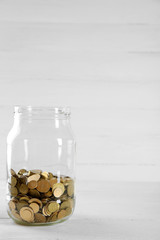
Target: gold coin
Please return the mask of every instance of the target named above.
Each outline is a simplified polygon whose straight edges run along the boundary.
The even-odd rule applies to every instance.
[[[12,196],[15,197],[17,196],[18,192],[17,188],[15,187],[11,187],[10,191]]]
[[[14,210],[16,207],[16,205],[14,201],[12,200],[9,201],[9,206],[10,210]]]
[[[41,200],[43,204],[45,204],[49,201],[48,198],[42,198]]]
[[[52,188],[53,188],[53,191],[55,188],[59,188],[58,187],[64,190],[65,190],[64,185],[61,183],[55,183]]]
[[[49,203],[48,206],[48,210],[50,213],[57,212],[55,211],[59,210],[59,204],[57,202],[53,201]]]
[[[22,175],[20,175],[19,180],[20,183],[26,184],[27,180],[26,176]]]
[[[46,197],[51,197],[52,195],[52,191],[50,189],[48,192],[43,195]]]
[[[23,200],[27,202],[31,199],[26,195],[26,196],[21,197],[20,200],[20,201],[24,201]]]
[[[42,172],[42,170],[36,169],[32,170],[29,171],[31,175],[34,174],[39,174],[39,176]]]
[[[68,195],[67,194],[63,194],[60,198],[61,201],[64,201],[68,199]]]
[[[54,192],[53,192],[55,197],[58,198],[63,194],[63,190],[62,189],[58,187],[58,188],[55,189]]]
[[[66,216],[70,215],[72,212],[72,208],[69,207],[65,209],[66,213]]]
[[[16,187],[18,190],[21,184],[19,181],[19,179],[16,180],[18,180],[16,186]]]
[[[48,179],[48,172],[42,172],[41,175],[44,179]]]
[[[26,169],[21,169],[20,171],[19,169],[18,175],[22,175],[27,172]]]
[[[50,188],[50,184],[48,180],[42,179],[38,181],[37,186],[37,190],[40,192],[44,193],[48,192]]]
[[[28,207],[24,207],[20,209],[20,215],[23,220],[29,222],[33,222],[34,220],[34,213],[32,209]]]
[[[47,207],[45,205],[42,209],[42,212],[44,216],[48,216],[47,211]]]
[[[47,216],[50,216],[51,214],[51,213],[48,209],[48,204],[50,203],[47,203],[44,207],[44,211]]]
[[[17,210],[20,211],[21,208],[24,207],[28,206],[28,203],[25,201],[20,201],[22,202],[18,202],[16,205]]]
[[[28,192],[28,186],[22,183],[19,188],[19,191],[23,194],[27,194]]]
[[[70,202],[70,199],[69,199],[65,201],[61,204],[61,209],[64,209],[69,207],[70,208],[74,207],[73,206],[72,198]]]
[[[14,187],[15,187],[17,183],[17,179],[13,176],[11,176],[11,186]]]
[[[46,210],[47,217],[48,215],[49,217],[52,213],[48,211],[47,207]]]
[[[60,197],[64,192],[65,190],[64,185],[61,183],[58,183],[54,184],[52,189],[53,193],[56,198]]]
[[[74,185],[73,184],[69,184],[67,190],[68,195],[71,197],[74,193]]]
[[[33,189],[37,187],[37,181],[33,180],[28,183],[28,187],[29,189]]]
[[[61,182],[65,184],[68,183],[72,183],[73,181],[70,177],[66,176],[68,177],[64,176],[65,177],[61,178]]]
[[[67,213],[66,212],[65,210],[61,210],[58,214],[58,219],[61,219],[65,217]]]
[[[10,169],[10,172],[12,176],[16,176],[16,172],[12,169]]]
[[[51,188],[53,188],[54,184],[57,183],[57,179],[58,178],[54,177],[49,180]]]
[[[38,223],[45,223],[46,221],[46,217],[40,213],[35,213],[35,222]]]
[[[70,203],[69,207],[73,208],[75,203],[75,200],[70,198],[68,200],[69,204]]]
[[[29,205],[33,210],[34,213],[37,213],[39,210],[39,205],[38,204],[33,202],[34,203],[32,203]]]
[[[54,177],[52,173],[50,172],[48,172],[48,178],[49,180],[53,178]]]
[[[40,200],[36,198],[33,198],[29,200],[28,203],[38,203],[39,207],[42,208],[42,204],[41,200]]]
[[[30,189],[28,193],[30,195],[33,197],[38,198],[40,197],[40,193],[35,189]]]
[[[19,214],[16,210],[12,210],[11,213],[16,219],[21,220],[21,218]]]
[[[47,219],[47,222],[52,222],[57,220],[57,212],[53,213],[52,212],[51,217],[50,215]]]
[[[38,181],[40,179],[40,175],[38,174],[34,174],[30,176],[29,176],[27,180],[29,182],[35,180],[33,181]]]
[[[18,202],[17,198],[16,197],[12,197],[12,199],[11,200],[16,203]]]

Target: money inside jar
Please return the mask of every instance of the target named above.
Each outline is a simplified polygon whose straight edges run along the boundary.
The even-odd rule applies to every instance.
[[[62,175],[61,176],[57,176],[50,172],[44,172],[41,170],[31,170],[21,169],[16,173],[12,168],[10,171],[11,175],[10,180],[8,184],[10,196],[10,200],[8,204],[9,208],[9,213],[15,220],[27,223],[33,223],[31,224],[53,222],[58,221],[62,219],[66,219],[73,211],[75,203],[74,188],[74,181],[71,177]]]

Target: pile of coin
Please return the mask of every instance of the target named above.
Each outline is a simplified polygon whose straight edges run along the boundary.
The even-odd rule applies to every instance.
[[[17,174],[12,168],[10,180],[8,184],[10,195],[9,207],[11,216],[15,219],[23,222],[30,223],[39,223],[54,222],[67,217],[72,213],[75,204],[74,197],[74,181],[71,177],[62,175],[61,176],[57,176],[50,172],[44,172],[41,170],[32,170],[20,169]]]

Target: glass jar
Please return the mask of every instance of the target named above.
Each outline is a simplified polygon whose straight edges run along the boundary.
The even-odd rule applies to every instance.
[[[75,141],[70,124],[70,109],[63,107],[33,107],[29,106],[23,107],[16,106],[14,113],[14,123],[12,128],[7,137],[7,210],[10,217],[17,223],[28,225],[43,225],[57,223],[67,220],[72,215],[75,205]]]

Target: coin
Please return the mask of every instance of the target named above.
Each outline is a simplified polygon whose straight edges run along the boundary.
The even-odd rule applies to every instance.
[[[73,195],[74,191],[74,187],[73,183],[71,184],[69,184],[67,190],[68,195],[71,197]]]
[[[61,209],[64,209],[70,207],[71,208],[72,207],[72,203],[68,200],[64,201],[61,205]]]
[[[48,172],[48,178],[49,180],[53,178],[55,176],[50,172]]]
[[[39,176],[42,172],[42,170],[36,169],[28,171],[31,173],[29,174],[39,174]]]
[[[63,184],[61,183],[58,183],[54,184],[52,189],[53,193],[56,198],[60,197],[64,192],[65,189]]]
[[[20,179],[16,179],[18,180],[16,186],[16,187],[18,190],[21,184],[19,180]]]
[[[44,196],[47,197],[51,197],[52,195],[52,191],[50,190],[46,193],[44,193]]]
[[[52,212],[51,217],[50,215],[47,219],[47,222],[52,222],[57,220],[57,212],[53,213]]]
[[[21,218],[18,212],[19,211],[13,210],[12,209],[11,213],[16,219],[21,220]]]
[[[64,201],[68,199],[68,195],[67,194],[63,194],[60,198],[61,201]]]
[[[19,178],[19,182],[25,184],[26,184],[27,180],[26,176],[22,175],[20,175]]]
[[[32,208],[34,213],[37,213],[39,210],[39,205],[38,204],[33,202],[34,203],[32,203],[28,206]]]
[[[48,209],[49,201],[44,207],[44,211],[47,216],[50,216],[52,214]]]
[[[12,199],[11,200],[16,203],[18,202],[17,198],[16,197],[12,197]]]
[[[46,217],[40,213],[35,213],[35,222],[38,223],[45,223],[46,221]]]
[[[46,211],[47,210],[45,205],[42,209],[42,212],[44,216],[48,216],[48,215]]]
[[[30,195],[33,197],[38,198],[40,197],[40,193],[35,189],[30,189],[28,193]]]
[[[45,204],[49,201],[48,198],[42,198],[41,200],[43,204]]]
[[[29,189],[33,189],[37,187],[37,181],[33,180],[32,180],[28,183],[28,187]]]
[[[64,176],[66,177],[61,178],[61,182],[65,184],[63,185],[68,185],[68,184],[73,182],[73,181],[70,177],[66,176],[68,177]]]
[[[72,212],[72,208],[69,207],[65,209],[66,213],[66,216],[70,215]]]
[[[44,179],[48,179],[48,172],[42,172],[41,175]]]
[[[12,176],[16,176],[16,172],[12,169],[10,169],[10,172]]]
[[[41,200],[40,200],[36,198],[33,198],[29,200],[28,203],[38,203],[39,207],[42,208],[42,204]]]
[[[28,203],[25,201],[20,201],[22,202],[18,202],[16,205],[17,210],[20,211],[21,208],[24,207],[28,206]]]
[[[29,182],[35,180],[33,181],[38,181],[40,179],[40,175],[38,174],[34,174],[30,176],[29,176],[27,180]]]
[[[61,210],[58,214],[58,219],[61,219],[65,217],[67,213],[66,212],[65,210]]]
[[[53,188],[53,186],[56,182],[57,184],[57,179],[58,178],[54,177],[49,180],[51,188]]]
[[[22,200],[26,201],[29,201],[30,200],[29,195],[28,197],[27,195],[22,197],[21,196],[20,201],[24,201]]]
[[[11,187],[10,191],[12,196],[15,197],[17,196],[18,192],[17,188],[15,187]]]
[[[59,208],[59,204],[57,202],[53,201],[49,203],[48,206],[48,211],[51,213],[56,212]]]
[[[69,207],[73,208],[75,203],[75,200],[71,198],[69,198],[68,201],[70,205],[69,206]]]
[[[54,195],[57,199],[58,198],[63,194],[63,190],[60,188],[56,188],[54,191]]]
[[[18,174],[21,175],[22,175],[27,172],[26,169],[22,169],[20,170],[19,170]]]
[[[24,184],[21,184],[19,188],[19,191],[23,194],[27,194],[28,192],[28,186]]]
[[[24,207],[20,209],[20,215],[23,220],[29,222],[33,222],[34,220],[34,213],[32,209],[28,207]]]
[[[14,201],[12,200],[9,201],[9,206],[10,210],[14,210],[16,207],[16,205]]]
[[[44,193],[48,192],[50,188],[50,184],[48,180],[42,179],[38,181],[37,186],[37,190],[40,192]]]
[[[17,179],[13,176],[11,176],[11,186],[14,187],[15,187],[17,183]]]

